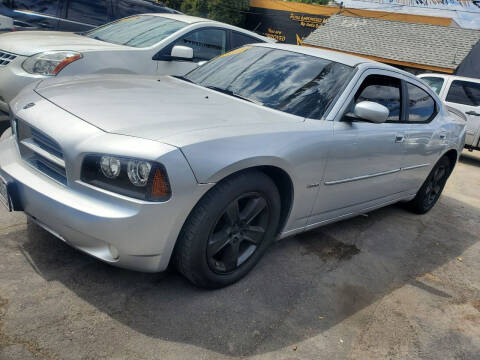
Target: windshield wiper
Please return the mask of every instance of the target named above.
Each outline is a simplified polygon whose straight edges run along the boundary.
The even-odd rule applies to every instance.
[[[262,103],[248,98],[242,96],[236,93],[231,90],[225,89],[219,87],[213,86],[205,86],[209,89],[223,93],[249,102],[259,105],[263,105]]]

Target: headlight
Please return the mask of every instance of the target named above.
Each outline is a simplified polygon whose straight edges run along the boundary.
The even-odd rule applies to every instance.
[[[126,196],[142,200],[159,202],[168,200],[171,195],[170,185],[164,166],[155,162],[139,159],[129,158],[107,155],[89,155],[85,157],[82,167],[81,180],[88,184],[107,190]]]
[[[25,71],[32,74],[46,75],[53,76],[58,74],[63,68],[77,60],[82,59],[82,54],[72,51],[50,51],[31,56],[24,61],[22,66]]]

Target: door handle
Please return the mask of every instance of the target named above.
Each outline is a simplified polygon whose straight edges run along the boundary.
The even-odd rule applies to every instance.
[[[447,133],[445,132],[441,132],[439,136],[440,140],[446,140],[447,138]]]
[[[478,112],[471,110],[473,111],[469,111],[464,114],[475,116],[480,116],[480,113],[476,113]]]
[[[401,134],[397,135],[396,135],[395,139],[395,143],[404,143],[405,141],[405,135]]]

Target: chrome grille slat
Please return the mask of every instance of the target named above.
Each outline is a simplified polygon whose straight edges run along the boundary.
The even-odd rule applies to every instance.
[[[58,149],[58,145],[52,140],[38,131],[32,128],[31,130],[32,138],[38,146],[50,153],[54,155],[59,159],[63,159],[63,155],[62,150]]]
[[[46,175],[59,182],[66,185],[67,181],[64,157],[63,152],[58,143],[42,132],[17,118],[14,121],[16,125],[16,130],[17,140],[22,158],[28,163]]]
[[[17,57],[16,55],[0,50],[0,66],[7,66],[13,60]]]

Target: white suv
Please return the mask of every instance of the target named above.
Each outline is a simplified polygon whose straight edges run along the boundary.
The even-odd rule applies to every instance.
[[[466,130],[466,138],[465,147],[470,150],[480,150],[480,79],[476,79],[451,75],[441,74],[423,74],[418,76],[427,83],[439,96],[444,103],[460,111],[466,115],[468,120]]]
[[[192,70],[202,63],[233,49],[249,43],[273,42],[267,38],[246,30],[226,24],[201,18],[174,14],[143,14],[122,19],[97,28],[82,34],[46,31],[37,31],[15,32],[0,35],[0,112],[8,113],[8,104],[24,86],[37,80],[55,76],[66,76],[97,73],[123,73],[153,75],[183,75]]]

